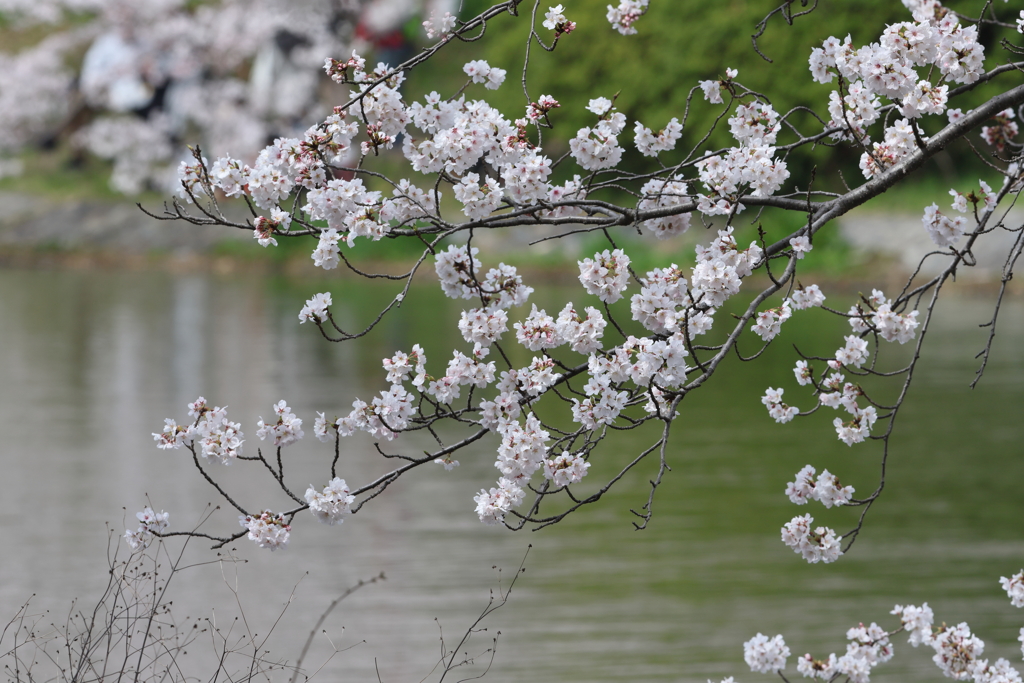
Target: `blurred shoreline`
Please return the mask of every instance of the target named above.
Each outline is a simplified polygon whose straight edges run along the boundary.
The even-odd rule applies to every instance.
[[[16,192],[0,191],[0,267],[139,270],[154,269],[169,272],[211,272],[225,275],[240,272],[271,273],[295,278],[359,277],[345,268],[325,272],[313,266],[306,251],[296,244],[264,250],[254,246],[250,232],[219,226],[195,226],[182,221],[160,221],[148,216],[130,200],[62,200]],[[801,277],[848,290],[862,283],[900,287],[924,254],[936,251],[921,224],[919,215],[860,211],[839,219],[839,233],[850,250],[850,265],[840,272],[804,269]],[[515,236],[487,236],[485,250],[514,262],[516,253],[527,257],[519,267],[534,278],[557,281],[575,279],[556,265],[574,259],[584,245],[577,239],[545,243],[560,246],[557,254],[549,247],[542,261],[532,264],[527,254],[531,233],[528,229]],[[960,270],[958,284],[972,290],[989,290],[999,285],[1002,267],[1001,254],[1007,254],[1015,235],[1003,230],[980,241],[975,250],[977,266]],[[360,268],[393,275],[404,273],[411,259],[406,255],[364,257],[359,262]],[[702,233],[693,229],[688,234],[667,243],[654,243],[653,254],[690,252]],[[944,258],[930,258],[922,274],[933,275]],[[241,222],[245,219],[244,206],[223,206]],[[1024,291],[1024,282],[1009,282],[1011,291]],[[164,207],[142,203],[146,210],[157,214]],[[1020,223],[1024,216],[1016,211],[1010,218]],[[421,274],[429,275],[433,269],[421,269]]]

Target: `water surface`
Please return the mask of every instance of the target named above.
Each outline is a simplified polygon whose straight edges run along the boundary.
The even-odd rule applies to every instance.
[[[358,515],[331,529],[299,517],[288,550],[271,554],[239,540],[239,592],[247,620],[265,633],[298,582],[293,601],[266,646],[283,658],[292,658],[325,604],[353,582],[385,571],[388,580],[354,594],[326,623],[329,635],[349,651],[336,655],[318,675],[376,681],[375,662],[383,681],[418,681],[431,669],[439,649],[439,624],[449,645],[487,603],[489,593],[507,581],[532,543],[523,579],[510,601],[471,642],[470,655],[482,653],[500,629],[499,651],[487,680],[690,681],[756,678],[742,662],[741,643],[757,633],[784,633],[794,654],[843,652],[845,630],[861,621],[889,624],[891,605],[929,601],[940,621],[967,621],[987,643],[986,656],[1021,657],[1016,638],[1024,613],[1011,607],[996,581],[1024,567],[1021,483],[1024,473],[1024,305],[1006,303],[989,371],[977,389],[968,390],[985,332],[974,326],[989,316],[986,299],[952,298],[941,309],[910,397],[898,421],[884,494],[852,552],[832,566],[808,566],[777,540],[780,525],[804,511],[841,530],[854,524],[855,510],[795,509],[781,492],[794,473],[808,462],[837,473],[863,493],[878,484],[879,444],[849,448],[835,440],[830,414],[783,426],[773,424],[758,399],[769,385],[809,403],[792,379],[793,342],[824,354],[840,344],[845,329],[820,312],[798,313],[773,349],[754,364],[727,363],[709,385],[686,398],[669,453],[673,470],[657,496],[655,518],[646,532],[633,531],[629,510],[644,504],[654,462],[631,475],[605,501],[548,530],[512,534],[478,524],[471,495],[494,482],[493,442],[484,443],[451,473],[435,466],[406,477]],[[358,325],[390,295],[388,289],[335,281],[308,282],[269,277],[0,270],[0,425],[4,485],[0,513],[11,523],[0,569],[0,612],[10,615],[31,593],[38,608],[64,614],[72,598],[94,599],[106,579],[108,525],[119,536],[147,501],[170,512],[175,529],[191,527],[217,493],[197,476],[184,452],[158,452],[151,438],[165,417],[186,418],[185,404],[202,394],[244,425],[248,448],[256,448],[256,420],[283,397],[311,429],[315,411],[346,412],[353,399],[386,388],[379,358],[421,342],[436,365],[447,361],[459,308],[429,288],[362,345],[330,344],[296,318],[304,300],[317,291],[332,290],[338,319]],[[174,606],[180,615],[236,614],[238,608],[216,565],[181,575]],[[254,464],[239,463],[216,474],[251,507],[285,507]],[[320,482],[332,453],[310,436],[290,451],[289,476],[296,489]],[[877,681],[939,680],[926,651],[913,652],[900,639],[895,661],[877,670]],[[360,484],[387,468],[368,440],[354,437],[343,452],[338,474]],[[596,457],[591,477],[611,473],[642,444],[629,433]],[[208,523],[210,532],[235,531],[234,512],[222,509]],[[315,669],[330,655],[328,644],[319,638],[308,663]]]

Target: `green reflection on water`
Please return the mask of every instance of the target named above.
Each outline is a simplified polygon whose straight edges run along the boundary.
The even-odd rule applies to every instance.
[[[795,654],[843,652],[845,629],[862,621],[894,625],[888,612],[894,603],[931,603],[940,621],[968,621],[989,644],[990,655],[1013,657],[1019,618],[996,582],[1024,565],[1020,522],[1024,508],[1019,486],[1024,477],[1024,347],[1020,346],[1024,308],[1003,309],[1002,331],[988,373],[976,390],[968,389],[986,333],[972,326],[985,320],[987,300],[954,299],[940,308],[911,392],[897,419],[883,497],[870,513],[863,533],[851,553],[833,565],[808,566],[778,540],[780,526],[794,515],[810,512],[817,522],[845,531],[855,525],[859,510],[792,506],[782,491],[803,464],[830,470],[864,496],[878,485],[883,444],[874,442],[848,447],[836,439],[830,409],[787,425],[775,425],[759,401],[767,386],[786,388],[786,399],[806,409],[813,405],[812,397],[793,380],[794,342],[808,354],[829,356],[849,331],[845,321],[818,311],[797,312],[774,345],[755,362],[726,361],[711,382],[684,399],[667,454],[672,470],[656,494],[654,519],[646,531],[633,531],[630,509],[642,506],[657,465],[655,457],[629,474],[599,504],[527,539],[537,546],[530,563],[530,598],[517,614],[531,629],[510,638],[527,652],[562,639],[573,656],[547,662],[543,677],[555,680],[699,680],[744,672],[739,644],[758,631],[786,633]],[[460,305],[429,289],[408,300],[403,321],[387,326],[387,349],[420,343],[430,351],[462,343],[453,332]],[[592,459],[589,485],[609,477],[655,437],[632,431],[612,435]],[[935,680],[938,676],[925,651],[913,652],[899,640],[900,657],[876,672],[875,680]],[[363,319],[384,301],[363,288],[356,296],[341,286],[336,290]],[[909,360],[911,349],[885,344],[879,369],[892,369]],[[546,292],[539,304],[555,310],[566,300],[585,301],[577,288]],[[877,401],[891,401],[900,389],[899,381],[866,381]],[[528,676],[537,672],[528,653],[502,668]],[[756,351],[755,337],[748,333],[742,343],[745,354]],[[528,362],[528,354],[516,351],[514,362]],[[828,303],[845,310],[850,300]]]
[[[778,540],[780,526],[795,515],[810,512],[818,522],[846,531],[855,523],[857,510],[793,506],[782,493],[786,484],[805,463],[830,470],[863,495],[877,486],[882,445],[870,442],[849,448],[835,438],[831,409],[786,425],[775,425],[759,401],[767,386],[785,387],[787,400],[808,409],[812,398],[793,380],[794,342],[806,353],[829,356],[849,330],[844,322],[819,311],[797,312],[773,346],[754,363],[728,359],[710,383],[684,399],[668,451],[671,468],[655,499],[655,517],[646,531],[633,531],[629,509],[642,506],[657,463],[653,458],[623,479],[602,501],[539,533],[521,532],[522,544],[535,543],[522,591],[510,602],[499,680],[703,680],[733,675],[748,681],[739,645],[757,632],[785,634],[794,654],[843,651],[845,629],[861,621],[891,624],[891,605],[929,601],[940,621],[968,621],[988,643],[986,656],[1016,658],[1021,612],[1012,608],[996,581],[1024,567],[1021,539],[1024,414],[1024,306],[1007,304],[987,376],[973,392],[968,388],[985,332],[972,327],[986,318],[988,300],[954,299],[940,309],[913,387],[896,425],[884,496],[870,513],[864,532],[850,554],[830,566],[808,566]],[[275,341],[270,355],[286,353],[286,335],[298,335],[322,376],[299,379],[326,383],[339,397],[364,396],[386,387],[380,359],[417,342],[426,347],[433,373],[439,374],[449,358],[446,349],[466,347],[455,327],[463,302],[449,301],[427,280],[364,341],[352,347],[327,344],[310,325],[297,327],[297,311],[314,291],[332,291],[337,321],[355,330],[365,326],[399,289],[395,284],[248,278],[207,279],[210,310],[200,334],[210,335],[218,307],[244,300],[254,324],[265,319]],[[41,339],[80,334],[67,355],[50,358],[60,377],[74,389],[89,371],[87,350],[108,342],[101,330],[116,327],[118,311],[110,302],[137,301],[128,309],[159,312],[151,321],[170,339],[176,334],[166,314],[175,277],[158,274],[7,273],[1,273],[4,285],[34,292],[11,317]],[[587,487],[612,474],[655,435],[625,432],[613,435],[595,455]],[[925,651],[913,652],[899,638],[897,659],[879,670],[874,680],[938,680]],[[462,461],[473,485],[460,473],[465,515],[472,516],[468,489],[493,484],[493,439]],[[570,297],[578,304],[592,304],[578,288],[555,288],[535,297],[551,313]],[[87,429],[96,416],[69,409],[61,429]],[[908,348],[886,346],[882,366],[889,369],[908,356]],[[169,366],[163,346],[149,352],[154,364]],[[244,328],[222,340],[228,345],[246,342]],[[743,352],[756,351],[754,334],[744,334]],[[42,394],[35,399],[75,402],[75,391],[62,398]],[[878,396],[889,401],[896,390],[882,387]],[[529,362],[529,353],[516,351],[515,362]],[[828,302],[842,309],[849,301]]]

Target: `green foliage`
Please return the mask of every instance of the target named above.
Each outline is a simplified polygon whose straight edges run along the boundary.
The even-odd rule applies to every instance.
[[[550,56],[533,46],[528,79],[531,95],[549,94],[563,102],[577,104],[597,95],[609,97],[620,92],[616,105],[631,119],[638,119],[658,130],[673,116],[682,117],[689,94],[700,80],[722,78],[726,67],[739,68],[741,81],[755,90],[770,94],[778,109],[819,103],[827,94],[826,87],[812,83],[806,67],[810,51],[829,35],[853,34],[854,41],[864,42],[876,37],[885,24],[910,18],[900,4],[886,0],[865,0],[855,3],[838,3],[796,20],[788,27],[779,15],[773,18],[757,45],[775,64],[769,64],[756,54],[750,40],[757,24],[777,3],[760,0],[725,0],[715,3],[682,0],[652,2],[649,13],[637,22],[638,35],[622,37],[613,31],[605,18],[607,0],[580,0],[569,4],[565,13],[579,25],[575,33],[563,37]],[[482,46],[490,64],[513,70],[521,67],[530,19],[525,9],[519,18],[502,17],[492,22]],[[578,106],[558,110],[553,117],[561,136],[593,122],[593,115]],[[704,132],[723,108],[705,103],[698,91],[687,129]],[[514,81],[489,98],[508,115],[517,114],[525,104],[525,97]],[[538,24],[537,29],[547,39],[549,32]]]
[[[580,127],[592,125],[597,119],[583,107],[591,97],[617,95],[616,106],[631,120],[622,142],[632,137],[632,120],[639,120],[657,132],[674,116],[682,120],[692,93],[690,112],[679,148],[691,148],[726,110],[726,105],[709,105],[697,87],[699,81],[720,79],[728,67],[738,69],[740,83],[770,98],[778,112],[802,105],[824,114],[830,87],[812,82],[808,68],[809,53],[830,35],[841,38],[849,34],[856,46],[875,41],[887,24],[912,20],[909,11],[896,0],[863,0],[821,3],[818,8],[787,25],[781,13],[772,17],[756,45],[771,63],[757,54],[750,39],[762,18],[781,4],[778,0],[723,0],[711,3],[694,0],[653,0],[648,13],[637,22],[638,35],[619,36],[604,17],[609,0],[575,0],[566,3],[566,16],[578,23],[575,33],[562,37],[553,53],[546,53],[535,44],[531,45],[527,82],[531,99],[548,93],[564,104],[550,115],[555,130],[545,132],[545,149],[554,159],[569,149],[567,142]],[[501,16],[489,22],[484,39],[477,43],[447,46],[434,60],[412,74],[406,94],[415,98],[435,89],[447,98],[465,83],[460,66],[469,59],[483,59],[510,72],[505,85],[493,93],[472,85],[466,97],[485,98],[510,118],[522,117],[528,101],[520,84],[532,4],[522,4],[519,17]],[[835,171],[842,170],[851,184],[861,181],[856,150],[820,147],[787,158],[793,176],[805,176],[817,165],[817,189],[843,191]],[[970,168],[973,175],[982,165],[965,145],[953,151],[956,169]],[[999,40],[1011,33],[982,27],[981,38],[990,57],[1000,54]],[[733,142],[723,117],[709,141],[709,147],[730,146]],[[965,110],[996,93],[995,86],[980,86],[965,103],[956,104]],[[820,130],[820,123],[807,113],[799,113],[791,121],[805,133]],[[461,17],[470,17],[492,5],[491,0],[467,0]],[[547,41],[552,33],[539,24],[550,2],[539,4],[536,30]],[[628,142],[626,167],[644,163]],[[954,1],[945,4],[966,12],[977,11],[972,4]],[[925,123],[937,131],[945,119]],[[794,1],[793,12],[806,9]]]

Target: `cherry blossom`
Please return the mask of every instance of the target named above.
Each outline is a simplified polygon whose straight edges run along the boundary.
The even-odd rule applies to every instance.
[[[681,136],[682,128],[677,118],[672,118],[664,129],[655,134],[637,120],[635,124],[635,143],[639,151],[646,156],[655,157],[658,153],[672,150]]]
[[[1007,593],[1011,600],[1011,604],[1016,607],[1024,607],[1024,570],[1008,578],[1004,577],[1000,577],[1000,583],[1002,587]]]
[[[772,673],[784,670],[790,651],[781,634],[771,638],[759,633],[750,640],[744,643],[744,658],[752,671],[760,673]]]
[[[726,68],[726,78],[721,80],[708,80],[700,81],[698,85],[702,90],[705,100],[713,104],[723,104],[722,93],[722,86],[729,83],[739,75],[737,69]]]
[[[298,316],[301,324],[307,322],[319,323],[328,320],[328,308],[332,303],[332,298],[330,292],[324,292],[315,295],[305,303]]]
[[[835,359],[842,365],[851,365],[855,367],[860,367],[867,360],[869,353],[867,341],[855,335],[849,335],[845,337],[846,345],[836,351]]]
[[[963,622],[953,627],[943,626],[939,628],[929,643],[935,651],[933,659],[944,675],[955,680],[968,680],[972,677],[972,673],[976,659],[983,653],[985,645],[983,641],[972,634],[968,625]]]
[[[794,372],[797,382],[802,386],[806,386],[812,383],[813,379],[812,369],[806,360],[801,360],[796,363],[794,370]]]
[[[575,137],[570,140],[570,148],[572,156],[583,169],[590,171],[596,171],[617,166],[622,158],[623,150],[618,143],[617,136],[625,127],[625,116],[620,112],[605,114],[611,106],[611,102],[603,97],[591,101],[590,109],[603,118],[593,127],[585,127],[580,129]]]
[[[637,205],[638,211],[648,211],[664,208],[670,208],[680,206],[688,200],[688,186],[679,180],[677,175],[673,180],[651,179],[641,189],[643,196]],[[655,235],[659,240],[684,233],[689,229],[691,217],[689,213],[681,213],[674,215],[666,216],[645,220],[640,224]]]
[[[813,518],[809,515],[795,517],[782,528],[782,538],[783,542],[810,563],[831,563],[838,559],[843,553],[835,532],[827,527],[812,528]]]
[[[877,420],[877,413],[873,405],[862,409],[852,406],[852,420],[846,421],[839,417],[835,418],[833,422],[839,439],[850,446],[854,444],[863,442],[870,434],[870,429]]]
[[[472,309],[468,311],[463,311],[461,319],[458,325],[460,331],[467,342],[484,346],[488,346],[500,339],[502,335],[507,329],[508,316],[506,312],[499,308],[490,308],[486,309]]]
[[[789,300],[785,300],[780,307],[767,310],[759,313],[756,317],[755,322],[751,329],[755,333],[765,341],[769,341],[775,337],[780,333],[782,324],[792,316],[792,310],[789,303]]]
[[[933,636],[932,627],[934,620],[934,613],[927,603],[923,603],[920,607],[910,605],[904,606],[896,605],[890,613],[901,617],[901,626],[909,633],[909,643],[915,647],[921,644],[929,644]]]
[[[824,305],[825,297],[817,284],[812,284],[805,287],[798,284],[791,296],[790,300],[793,309],[798,310],[803,310],[809,308]]]
[[[286,548],[289,540],[291,527],[286,521],[283,515],[279,513],[276,514],[268,510],[263,512],[258,516],[240,515],[239,524],[248,531],[247,536],[250,540],[254,541],[259,548],[267,548],[273,551]]]
[[[165,428],[163,433],[154,435],[159,447],[175,449],[184,446],[193,448],[198,444],[200,450],[199,455],[207,459],[211,459],[228,466],[241,454],[244,438],[240,424],[231,422],[227,418],[226,407],[216,407],[210,408],[203,397],[199,397],[196,401],[188,405],[190,416],[197,418],[193,424],[184,429],[179,427],[170,419],[165,420]]]
[[[965,234],[966,219],[962,216],[956,216],[952,218],[947,217],[938,210],[938,205],[934,203],[925,208],[922,222],[930,237],[935,244],[940,247],[950,247],[957,243]]]
[[[647,11],[649,0],[621,0],[617,6],[608,5],[607,19],[611,23],[613,28],[623,35],[635,35],[637,31],[633,24]]]
[[[578,263],[580,272],[579,279],[588,293],[597,296],[605,303],[613,303],[622,297],[622,293],[628,285],[630,258],[620,249],[607,250],[594,255],[593,259],[587,257]]]
[[[281,132],[258,154],[215,152],[212,166],[199,152],[179,166],[177,217],[244,227],[265,248],[295,237],[308,239],[315,265],[332,271],[344,260],[355,269],[370,240],[422,246],[405,275],[385,275],[396,291],[367,331],[400,309],[420,267],[431,264],[445,296],[469,301],[457,319],[437,318],[458,344],[429,351],[410,338],[411,351],[378,350],[383,376],[341,416],[316,413],[313,434],[341,454],[343,440],[362,432],[398,467],[368,483],[350,486],[331,471],[302,498],[285,483],[281,464],[265,463],[298,508],[241,517],[244,532],[261,547],[285,547],[293,520],[305,508],[323,523],[336,524],[404,475],[435,463],[451,471],[458,451],[473,444],[493,452],[496,471],[472,486],[478,520],[515,529],[551,524],[598,499],[636,464],[630,458],[589,497],[577,497],[577,485],[605,467],[606,435],[621,428],[655,436],[636,462],[661,457],[664,473],[679,466],[665,435],[690,395],[711,379],[722,361],[749,346],[770,346],[797,310],[846,318],[851,328],[838,347],[781,349],[810,405],[803,418],[828,407],[837,438],[850,446],[876,438],[886,446],[905,393],[890,407],[888,387],[911,381],[932,308],[928,299],[971,262],[962,245],[1005,227],[990,220],[1003,197],[1020,189],[1016,112],[1022,101],[1008,86],[996,101],[967,86],[982,82],[995,93],[1001,71],[987,71],[979,31],[1003,14],[993,5],[976,23],[929,0],[906,0],[913,19],[894,23],[862,44],[830,36],[809,54],[810,79],[826,87],[805,109],[777,110],[776,92],[755,93],[737,81],[737,71],[687,86],[703,113],[698,87],[732,140],[721,143],[689,129],[690,110],[626,116],[609,88],[586,96],[587,126],[562,132],[560,115],[584,104],[531,89],[526,61],[521,63],[525,106],[513,120],[482,98],[501,85],[508,73],[478,58],[465,62],[457,88],[408,101],[402,86],[409,69],[459,38],[471,43],[484,21],[515,8],[498,5],[479,17],[432,16],[423,26],[437,43],[403,64],[369,66],[359,55],[323,61],[324,72],[347,92],[348,101],[308,128]],[[829,221],[887,189],[988,118],[982,136],[999,155],[989,166],[1004,179],[973,191],[951,191],[952,208],[918,207],[941,269],[938,276],[914,274],[892,299],[876,288],[843,312],[827,308],[819,285],[803,285],[813,244],[824,249]],[[781,527],[781,540],[808,563],[834,563],[861,531],[860,522],[878,494],[855,500],[855,490],[827,469],[806,465],[786,485],[785,494],[796,505],[818,502],[855,527],[843,534],[799,515]],[[935,627],[930,607],[894,608],[913,645],[929,644],[946,676],[988,683],[1019,679],[1005,660],[982,661],[983,645],[965,625]],[[520,313],[534,292],[517,268],[487,255],[501,231],[554,254],[556,245],[577,260],[580,283],[595,306],[546,293]],[[154,440],[160,449],[179,450],[227,464],[238,460],[245,437],[226,412],[201,398],[189,406],[191,425],[168,419]],[[871,621],[847,630],[846,651],[798,658],[797,671],[808,677],[862,682],[892,656],[891,632]],[[809,179],[799,154],[813,149],[853,154],[866,181]],[[782,638],[759,635],[745,644],[744,655],[753,672],[782,672],[790,652]],[[302,437],[301,421],[282,400],[256,434],[283,447]],[[551,52],[561,35],[579,30],[559,4],[548,9],[532,40]],[[635,34],[648,0],[622,0],[609,5],[607,18],[618,33]],[[331,293],[308,298],[298,317],[332,337]],[[774,422],[788,423],[801,414],[780,388],[768,387],[761,400]],[[688,255],[669,239],[659,251],[631,247],[708,229]],[[217,211],[224,196],[247,202],[252,216],[234,224]],[[117,127],[108,123],[90,131],[91,146],[115,154]],[[1013,604],[1024,604],[1023,573],[1001,581]],[[913,345],[908,364],[897,364],[882,342]],[[754,224],[779,210],[797,219],[762,231]],[[134,549],[147,543],[143,527],[125,536]],[[170,149],[153,143],[146,148],[169,165]],[[637,152],[627,153],[620,139],[629,126]],[[392,176],[383,170],[406,161],[412,172]],[[550,141],[549,127],[569,143],[566,151]],[[651,505],[636,511],[645,526]],[[653,502],[662,474],[650,483]]]
[[[761,400],[763,404],[767,407],[770,415],[776,422],[781,423],[790,422],[799,413],[799,409],[793,406],[789,406],[782,402],[782,396],[784,389],[775,389],[769,388]]]
[[[310,512],[322,523],[330,525],[341,524],[344,516],[352,513],[351,505],[355,500],[355,496],[351,495],[349,488],[344,479],[334,477],[320,493],[311,485],[305,493],[305,499],[309,507]]]
[[[579,454],[574,455],[567,453],[562,453],[554,458],[545,460],[543,468],[544,477],[552,481],[555,486],[563,487],[580,482],[586,474],[591,465]]]
[[[428,19],[422,23],[428,38],[432,39],[436,37],[447,38],[456,24],[456,17],[449,12],[445,12],[443,16],[436,20],[433,11]]]
[[[169,525],[169,513],[164,511],[157,513],[150,507],[146,507],[145,509],[135,514],[140,524],[135,531],[125,530],[124,539],[134,553],[149,546],[154,536],[167,529]]]
[[[802,259],[808,253],[813,249],[809,239],[806,235],[802,235],[791,239],[789,243],[798,259]]]
[[[575,22],[567,20],[563,13],[565,8],[560,4],[549,8],[545,15],[545,19],[542,23],[543,27],[555,32],[556,40],[560,35],[571,33],[576,27]]]
[[[976,683],[1021,683],[1022,679],[1020,673],[1012,666],[1008,660],[1000,658],[994,664],[989,665],[988,660],[980,660],[976,661],[971,670],[971,675]]]
[[[585,307],[586,318],[582,317],[573,307],[572,301],[563,308],[555,322],[555,330],[557,335],[570,345],[572,351],[582,354],[589,354],[601,347],[601,342],[607,323],[600,311],[593,307]]]
[[[485,60],[475,60],[465,64],[463,70],[473,83],[484,84],[485,88],[493,90],[498,88],[503,82],[507,73],[506,70],[490,66]]]
[[[301,439],[305,433],[301,430],[302,420],[294,415],[284,400],[280,400],[274,407],[274,411],[277,416],[276,422],[265,424],[261,417],[259,421],[257,435],[261,440],[272,439],[275,446],[280,447],[290,445]]]

